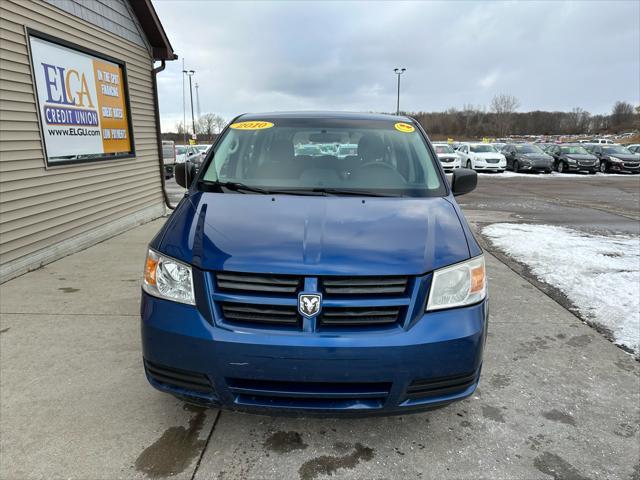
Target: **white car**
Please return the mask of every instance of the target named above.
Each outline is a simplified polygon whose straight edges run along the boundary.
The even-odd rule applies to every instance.
[[[463,143],[458,148],[456,152],[460,159],[462,166],[474,170],[485,171],[504,172],[506,168],[507,164],[505,156],[498,152],[493,145],[486,143]]]
[[[461,167],[461,162],[459,156],[455,152],[451,145],[444,143],[433,143],[433,146],[436,151],[439,160],[445,172],[449,172],[453,170]]]
[[[609,139],[600,138],[598,139],[594,139],[589,141],[588,143],[599,144],[606,144],[611,145],[615,143],[613,141]]]
[[[198,160],[203,156],[201,152],[193,145],[175,145],[175,163],[183,163],[187,160],[198,163]]]

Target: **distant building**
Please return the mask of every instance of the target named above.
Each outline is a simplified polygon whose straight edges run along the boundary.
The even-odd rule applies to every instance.
[[[166,212],[160,156],[161,143],[154,61],[160,61],[159,72],[164,66],[164,61],[177,59],[150,0],[2,0],[0,6],[0,283],[159,216]]]

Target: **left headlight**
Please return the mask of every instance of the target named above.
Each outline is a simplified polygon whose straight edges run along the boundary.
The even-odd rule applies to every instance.
[[[622,163],[624,162],[620,159],[616,157],[611,156],[610,159],[611,162],[614,163]]]
[[[431,311],[468,305],[480,302],[487,296],[487,286],[484,256],[480,255],[468,261],[434,271],[426,310]]]
[[[190,266],[177,260],[158,253],[149,248],[145,264],[143,283],[143,290],[149,294],[157,297],[181,303],[195,305],[193,286],[192,270]]]

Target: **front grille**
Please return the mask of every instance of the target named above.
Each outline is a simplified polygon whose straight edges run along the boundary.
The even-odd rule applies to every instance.
[[[407,315],[407,306],[411,303],[412,290],[417,283],[407,276],[315,276],[261,274],[230,272],[216,272],[212,277],[214,284],[213,299],[215,303],[217,318],[223,322],[255,328],[284,328],[310,331],[320,327],[327,329],[335,327],[386,327],[403,323]],[[301,292],[322,294],[321,311],[315,322],[304,318],[298,311],[298,296]]]
[[[404,276],[397,276],[395,277],[325,277],[321,279],[321,289],[324,294],[328,296],[333,295],[372,295],[376,296],[393,295],[400,295],[405,293],[408,283],[408,277]]]
[[[440,160],[441,162],[445,162],[449,163],[454,161],[454,159],[452,158],[441,158]]]
[[[240,404],[257,406],[328,409],[337,408],[381,408],[390,391],[391,383],[329,382],[280,381],[227,378],[226,381],[231,391],[235,396],[235,403]]]
[[[580,164],[578,165],[583,166],[592,166],[596,163],[592,161],[582,161],[578,163]]]
[[[635,163],[624,163],[624,166],[627,168],[638,168],[639,166],[639,164]]]
[[[164,366],[144,360],[144,363],[147,375],[152,380],[157,383],[167,387],[188,390],[208,394],[214,394],[214,390],[208,378],[205,374]]]
[[[296,306],[286,306],[262,304],[253,304],[229,302],[221,302],[220,306],[225,319],[230,322],[244,324],[249,323],[266,325],[295,326],[299,325],[299,318]]]
[[[409,400],[413,400],[452,395],[464,392],[467,389],[474,384],[477,378],[478,372],[476,371],[468,374],[456,376],[435,378],[436,379],[415,380],[409,385],[406,392],[405,399]]]
[[[285,275],[253,274],[228,272],[220,272],[216,274],[217,288],[222,291],[253,292],[261,294],[271,294],[294,293],[298,291],[302,284],[302,280],[300,277]]]
[[[398,306],[370,306],[366,307],[324,307],[318,320],[321,326],[341,327],[364,326],[379,326],[395,324],[399,321],[400,315],[402,308]]]
[[[498,159],[486,159],[486,162],[489,163],[499,163],[500,160]]]

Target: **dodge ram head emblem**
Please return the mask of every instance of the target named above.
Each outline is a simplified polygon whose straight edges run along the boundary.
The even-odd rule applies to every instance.
[[[298,309],[301,314],[306,317],[312,317],[318,314],[320,310],[321,304],[321,294],[310,294],[300,293],[298,299]]]

